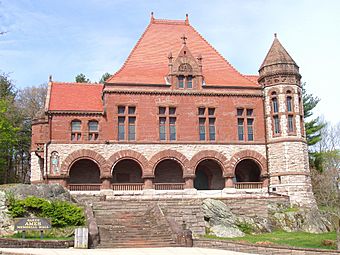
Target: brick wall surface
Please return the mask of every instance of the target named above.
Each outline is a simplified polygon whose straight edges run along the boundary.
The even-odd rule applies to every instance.
[[[67,240],[69,241],[63,240],[40,240],[20,239],[4,238],[0,238],[0,247],[3,248],[66,248],[73,247],[74,245],[74,241],[72,240]]]

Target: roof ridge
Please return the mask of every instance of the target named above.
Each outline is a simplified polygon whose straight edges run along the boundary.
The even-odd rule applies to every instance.
[[[194,31],[196,33],[203,39],[203,41],[207,43],[215,52],[216,53],[230,66],[233,70],[241,76],[245,78],[247,80],[253,83],[258,85],[258,84],[251,80],[246,77],[237,70],[230,62],[215,49],[201,34],[197,31],[196,30],[193,26],[189,25]]]
[[[149,24],[133,48],[130,52],[129,56],[127,58],[121,68],[112,75],[105,83],[109,83],[114,77],[114,76],[119,74],[125,67],[127,63],[130,59],[132,55],[137,48],[144,37],[146,33],[149,29],[152,23],[153,23],[152,19]]]
[[[51,85],[55,84],[70,85],[86,85],[84,86],[89,85],[87,86],[99,85],[103,86],[105,84],[101,83],[88,83],[72,82],[65,82],[53,81],[52,80]]]
[[[187,20],[178,20],[162,19],[154,19],[150,22],[156,24],[170,24],[185,25],[190,25],[185,21]]]

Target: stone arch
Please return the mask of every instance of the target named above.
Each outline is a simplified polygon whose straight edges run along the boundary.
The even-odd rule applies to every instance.
[[[125,159],[129,159],[134,161],[138,163],[140,166],[142,170],[143,175],[146,173],[144,172],[149,172],[149,164],[147,159],[140,153],[133,150],[120,150],[122,151],[115,152],[107,161],[109,168],[109,170],[110,174],[112,170],[115,164],[116,164],[120,161]]]
[[[98,166],[100,170],[100,176],[102,177],[106,175],[109,173],[109,169],[106,160],[103,156],[96,152],[91,150],[85,149],[81,149],[76,151],[75,151],[68,155],[66,159],[63,162],[61,166],[61,173],[65,174],[69,177],[69,171],[74,163],[79,160],[82,159],[88,159],[94,161]]]
[[[185,175],[190,174],[190,170],[188,170],[190,161],[181,153],[177,151],[168,149],[169,150],[164,150],[159,152],[152,156],[152,157],[149,161],[149,162],[151,173],[148,173],[154,175],[156,167],[161,161],[167,159],[171,159],[177,161],[181,166],[183,171],[183,175]]]
[[[227,172],[228,166],[228,161],[226,157],[222,153],[212,150],[204,150],[197,153],[191,158],[189,166],[191,166],[189,168],[192,172],[189,173],[191,174],[195,174],[195,171],[200,162],[201,162],[208,159],[215,160],[220,166],[224,176]]]
[[[275,96],[278,96],[280,93],[279,89],[274,87],[275,88],[271,88],[267,91],[267,95],[270,97],[274,96],[272,94],[274,92],[277,94]]]
[[[244,150],[239,152],[238,152],[232,156],[232,157],[229,162],[229,167],[228,169],[232,171],[231,173],[234,177],[235,173],[235,169],[238,163],[242,160],[247,159],[251,159],[255,161],[258,165],[260,168],[261,172],[261,176],[266,176],[268,173],[267,166],[267,162],[265,158],[259,153],[255,151],[251,150]]]

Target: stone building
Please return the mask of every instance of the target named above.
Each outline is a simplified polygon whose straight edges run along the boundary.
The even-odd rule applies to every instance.
[[[50,79],[44,115],[32,124],[31,182],[59,183],[74,191],[98,191],[116,194],[156,194],[160,192],[174,194],[237,196],[248,193],[261,195],[276,194],[288,195],[292,203],[308,203],[313,202],[304,129],[299,68],[275,36],[273,43],[259,70],[259,75],[242,75],[208,43],[189,23],[188,17],[184,20],[162,20],[151,17],[151,21],[121,68],[103,84],[93,84],[56,82]]]

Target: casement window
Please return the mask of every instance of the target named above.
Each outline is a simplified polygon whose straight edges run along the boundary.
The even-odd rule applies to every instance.
[[[81,121],[77,120],[73,120],[71,123],[71,140],[73,141],[77,141],[81,140]]]
[[[236,110],[237,120],[237,121],[238,141],[253,141],[254,139],[254,118],[253,114],[254,110],[250,108],[245,109],[243,108],[239,108]]]
[[[294,132],[294,116],[292,115],[288,115],[288,132],[290,133]]]
[[[243,141],[244,139],[244,119],[242,118],[238,118],[238,139],[239,141]]]
[[[293,108],[293,98],[290,90],[287,90],[286,93],[286,108],[287,120],[288,134],[291,135],[295,135],[295,127],[294,123],[295,119],[295,114]]]
[[[181,75],[179,76],[178,77],[178,84],[179,88],[184,88],[184,77],[185,76]]]
[[[215,108],[211,108],[199,107],[198,110],[199,133],[199,141],[203,141],[207,140],[212,141],[216,140],[216,129],[215,124],[216,120],[215,113]],[[206,130],[208,130],[208,134],[206,134]]]
[[[193,76],[189,75],[188,76],[180,75],[178,77],[178,88],[182,89],[186,88],[188,89],[192,89],[193,87]]]
[[[277,94],[274,90],[271,94],[271,103],[272,107],[271,112],[273,123],[273,131],[274,135],[279,135],[281,132],[280,124],[279,109],[279,104]]]
[[[176,128],[176,120],[177,122],[176,113],[176,107],[168,107],[162,106],[158,108],[159,118],[159,137],[160,141],[165,141],[167,140],[174,141],[177,139]]]
[[[136,140],[136,107],[134,106],[118,106],[118,140],[123,141],[123,140],[134,141]]]
[[[292,106],[292,97],[291,96],[287,96],[286,99],[287,106],[287,110],[288,112],[292,112],[293,107]]]
[[[280,134],[280,128],[279,117],[278,115],[274,115],[273,117],[274,123],[274,134]]]
[[[88,124],[88,140],[93,141],[97,140],[99,135],[98,129],[100,128],[98,128],[99,124],[98,126],[98,121],[89,121]]]

